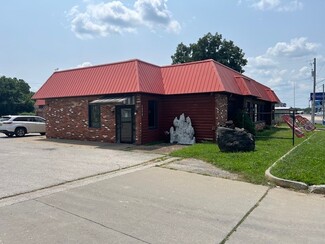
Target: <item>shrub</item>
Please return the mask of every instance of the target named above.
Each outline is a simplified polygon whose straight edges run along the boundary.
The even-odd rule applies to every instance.
[[[241,128],[243,128],[250,133],[254,135],[256,135],[255,125],[254,124],[252,120],[249,115],[245,112],[241,110],[239,110],[236,114],[236,116],[234,122],[235,126]]]

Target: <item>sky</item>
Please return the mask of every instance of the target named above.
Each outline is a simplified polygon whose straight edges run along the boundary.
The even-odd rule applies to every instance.
[[[325,41],[324,20],[325,0],[319,0],[167,0],[66,0],[62,1],[44,0],[11,0],[0,2],[0,76],[13,77],[25,80],[30,86],[32,91],[36,92],[54,71],[86,66],[138,59],[161,66],[172,64],[171,56],[175,53],[177,45],[182,42],[186,45],[195,42],[209,32],[222,34],[223,38],[231,40],[242,49],[248,62],[244,69],[244,74],[274,90],[282,102],[288,106],[304,108],[309,107],[309,98],[313,88],[313,79],[311,74],[314,58],[316,58],[316,92],[322,92],[322,86],[325,82]]]

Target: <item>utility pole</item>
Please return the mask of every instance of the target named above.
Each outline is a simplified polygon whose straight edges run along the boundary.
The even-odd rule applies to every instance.
[[[323,83],[323,103],[322,101],[323,107],[322,109],[323,113],[323,123],[324,125],[325,117],[325,110],[324,112],[325,108],[325,95],[324,86],[325,86]]]
[[[312,111],[311,120],[312,124],[315,124],[315,97],[316,81],[316,58],[314,58],[314,63],[313,61],[314,67],[314,68],[312,72],[313,80],[313,87],[312,104]]]

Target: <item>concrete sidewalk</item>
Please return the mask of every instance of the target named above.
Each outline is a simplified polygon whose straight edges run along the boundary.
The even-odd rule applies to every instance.
[[[325,243],[325,197],[320,195],[303,193],[291,191],[281,188],[274,188],[269,192],[265,198],[259,205],[238,228],[229,239],[228,243],[292,243],[296,244],[301,243]]]
[[[268,188],[262,186],[258,186],[245,183],[204,176],[172,170],[155,167],[102,181],[35,199],[0,208],[0,240],[5,243],[119,243],[216,243],[223,239],[236,224],[262,196]]]
[[[325,198],[318,195],[308,195],[281,189],[270,189],[266,187],[252,184],[162,168],[154,167],[122,175],[74,188],[29,200],[6,206],[0,207],[0,243],[182,243],[218,243],[225,241],[231,243],[321,243],[324,239],[325,219],[323,213],[325,209]]]

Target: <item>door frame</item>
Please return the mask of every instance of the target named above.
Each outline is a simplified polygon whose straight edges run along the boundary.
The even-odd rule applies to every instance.
[[[116,122],[116,142],[119,143],[131,143],[131,144],[135,142],[135,137],[134,139],[135,131],[135,115],[134,110],[135,112],[135,106],[133,105],[116,105],[116,118],[115,116]],[[121,110],[125,108],[130,108],[131,110],[131,140],[129,141],[122,141],[121,138],[122,126],[121,128],[122,123],[121,118]]]

